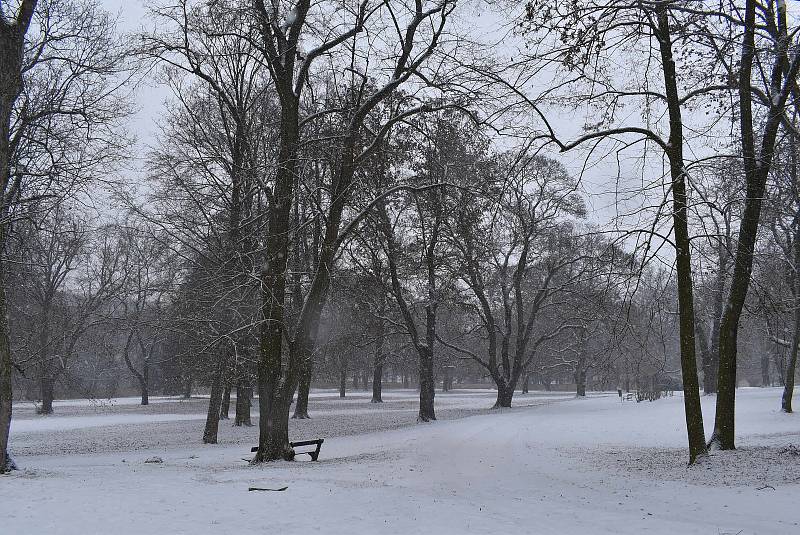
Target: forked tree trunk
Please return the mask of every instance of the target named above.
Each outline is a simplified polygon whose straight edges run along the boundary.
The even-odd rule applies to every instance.
[[[260,431],[264,429],[264,435],[259,438],[259,449],[253,462],[281,460],[294,460],[294,452],[289,443],[288,426],[291,395],[287,396],[276,395],[270,396],[265,392],[259,392],[259,406],[260,410],[259,423]],[[266,398],[270,401],[265,403]]]
[[[762,26],[760,9],[754,0],[746,0],[744,12],[740,68],[738,77],[740,138],[742,150],[746,193],[733,265],[734,269],[720,331],[719,378],[714,430],[709,445],[724,450],[735,450],[735,393],[737,377],[737,360],[739,324],[749,288],[752,270],[754,248],[757,240],[762,205],[776,141],[790,89],[795,87],[800,63],[800,57],[793,55],[791,63],[787,60],[791,38],[786,32],[787,24],[786,2],[776,2],[776,10],[768,12],[769,23],[776,22],[776,26],[766,25],[769,31],[774,31],[774,57],[768,84],[775,90],[762,121],[754,117],[752,109],[753,91],[751,84],[753,64],[760,73],[761,62],[756,59],[756,33]],[[758,140],[754,126],[757,121],[763,126]]]
[[[283,366],[283,349],[287,262],[289,250],[288,240],[290,213],[294,183],[298,168],[299,118],[299,102],[287,83],[282,89],[283,100],[281,108],[280,143],[273,195],[269,210],[266,246],[269,256],[261,276],[262,321],[260,336],[258,371],[259,416],[259,448],[252,462],[256,463],[284,459],[293,459],[293,451],[289,445],[288,434],[289,410],[297,379],[291,375],[298,372],[292,365]]]
[[[497,394],[496,401],[492,409],[509,408],[512,406],[514,389],[505,379],[501,378],[496,380]]]

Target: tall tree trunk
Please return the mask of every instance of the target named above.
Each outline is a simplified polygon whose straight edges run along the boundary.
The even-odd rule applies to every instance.
[[[290,347],[288,364],[283,366],[283,347],[286,289],[286,272],[289,249],[288,236],[293,187],[298,170],[299,116],[299,103],[293,92],[291,82],[284,82],[287,86],[282,88],[280,143],[274,189],[269,211],[266,249],[268,256],[261,278],[262,320],[260,334],[258,373],[259,413],[259,448],[253,460],[254,463],[283,459],[290,460],[294,458],[294,452],[289,444],[288,433],[289,410],[296,383],[297,363],[293,361]]]
[[[800,64],[800,57],[794,58],[790,66],[786,60],[790,40],[786,32],[786,5],[783,1],[776,4],[777,10],[769,16],[776,16],[779,35],[774,35],[774,57],[769,84],[775,93],[769,103],[760,140],[756,141],[752,106],[753,92],[751,84],[752,70],[756,55],[755,33],[757,25],[755,0],[746,0],[739,79],[740,135],[746,184],[746,193],[734,261],[734,267],[728,298],[720,327],[718,387],[714,430],[709,445],[724,450],[735,450],[735,393],[737,378],[738,331],[742,312],[749,288],[753,262],[753,253],[758,234],[762,203],[772,161],[775,143],[790,87],[794,87]]]
[[[183,399],[190,399],[191,397],[193,385],[193,377],[190,375],[185,378],[183,394]]]
[[[13,465],[8,454],[9,433],[12,416],[12,405],[13,401],[12,380],[13,369],[10,346],[5,285],[5,262],[4,255],[0,254],[0,474],[10,470]],[[0,245],[4,243],[2,235],[5,230],[0,225]],[[1,253],[3,248],[0,246]]]
[[[224,386],[224,379],[226,364],[226,358],[220,357],[214,376],[211,389],[206,422],[203,437],[203,443],[212,444],[216,444],[218,440],[218,431],[222,398]]]
[[[251,410],[252,388],[249,384],[244,381],[240,381],[237,385],[237,395],[235,407],[235,417],[234,426],[251,426]]]
[[[230,381],[226,381],[224,387],[221,403],[220,410],[220,420],[229,420],[230,403],[232,386]]]
[[[346,396],[347,370],[343,366],[339,371],[339,398],[345,398]]]
[[[792,278],[794,303],[794,329],[793,338],[787,365],[781,407],[783,412],[789,413],[793,412],[792,405],[792,401],[795,379],[795,374],[800,343],[800,273],[797,272],[800,267],[800,224],[794,229],[793,250],[793,265]]]
[[[8,198],[11,188],[18,187],[18,183],[11,184],[11,119],[15,103],[23,88],[22,68],[25,37],[37,3],[36,0],[22,0],[15,18],[11,7],[4,14],[4,19],[0,25],[0,203]],[[3,222],[0,226],[0,474],[13,467],[8,454],[9,433],[12,416],[13,390],[12,382],[13,370],[8,319],[9,310],[4,286],[6,272],[5,247],[8,230]],[[0,221],[5,222],[11,208],[4,203],[0,204]]]
[[[690,464],[707,452],[706,448],[697,369],[691,252],[689,235],[686,184],[686,170],[684,164],[681,107],[678,93],[667,1],[657,1],[656,6],[659,43],[669,115],[669,143],[665,151],[669,161],[671,182],[678,290],[679,328],[682,378],[684,393],[684,407],[688,441]]]
[[[524,378],[524,380],[522,388],[522,393],[524,394],[528,394],[529,392],[529,388],[530,374],[526,372]]]

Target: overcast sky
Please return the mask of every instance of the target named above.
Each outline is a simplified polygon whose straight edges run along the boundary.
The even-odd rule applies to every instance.
[[[570,153],[566,157],[555,155],[575,174],[583,172],[583,187],[589,194],[590,219],[591,223],[606,224],[616,213],[616,196],[612,193],[616,186],[620,165],[623,169],[623,174],[635,183],[641,172],[632,161],[619,162],[613,157],[584,169],[584,160],[579,153]],[[130,123],[129,130],[136,136],[137,142],[131,153],[134,170],[129,172],[135,176],[141,173],[140,169],[148,147],[155,143],[158,130],[158,119],[163,116],[165,99],[170,97],[169,92],[149,77],[138,90],[136,96],[137,111]],[[513,46],[506,24],[496,10],[487,9],[479,2],[473,1],[460,7],[462,22],[468,24],[471,32],[490,42],[495,42],[505,36],[505,40],[501,46]],[[119,16],[119,30],[125,32],[134,32],[142,30],[152,30],[154,24],[147,16],[146,2],[142,0],[100,0],[107,10]],[[566,139],[580,133],[585,118],[580,109],[568,113],[563,111],[553,123]],[[641,203],[641,199],[628,203],[629,207]],[[653,161],[656,165],[660,170],[660,161]]]

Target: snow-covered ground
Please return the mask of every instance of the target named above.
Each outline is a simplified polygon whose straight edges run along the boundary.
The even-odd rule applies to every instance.
[[[236,429],[223,421],[220,446],[199,445],[204,401],[157,403],[145,408],[121,401],[100,407],[85,403],[62,404],[54,417],[36,418],[31,407],[17,406],[11,444],[22,470],[0,479],[1,534],[157,534],[372,533],[713,534],[800,534],[800,416],[780,414],[778,389],[739,389],[737,423],[740,451],[719,453],[698,466],[686,468],[681,394],[651,403],[620,403],[615,395],[576,400],[565,394],[519,396],[519,409],[489,412],[493,394],[488,391],[462,391],[436,395],[438,413],[445,421],[414,425],[414,392],[390,391],[384,405],[372,405],[364,394],[341,402],[332,392],[316,392],[311,401],[312,421],[292,421],[292,438],[327,437],[319,462],[284,462],[255,467],[246,462],[258,429]],[[707,431],[713,420],[713,398],[704,398]],[[247,492],[250,487],[289,488],[284,492]],[[155,454],[164,459],[162,464],[143,463]]]

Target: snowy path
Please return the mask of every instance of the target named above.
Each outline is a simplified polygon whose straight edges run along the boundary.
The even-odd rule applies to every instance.
[[[689,534],[800,534],[800,457],[795,457],[768,481],[746,476],[729,478],[724,486],[707,486],[707,478],[719,463],[687,470],[684,465],[681,401],[678,396],[653,403],[621,403],[610,397],[576,400],[368,434],[327,439],[320,462],[279,463],[253,468],[240,459],[249,455],[239,446],[199,446],[104,454],[23,457],[24,471],[0,481],[4,534],[131,534],[396,533]],[[768,447],[774,453],[790,444],[800,445],[800,419],[777,412],[777,389],[739,391],[740,408],[737,423],[743,452],[717,455],[713,459],[735,464],[749,448]],[[636,465],[653,453],[674,453],[669,466]],[[247,492],[247,486],[276,487],[288,485],[286,493]],[[143,464],[144,459],[156,453],[165,459],[163,464]],[[708,426],[713,414],[712,399],[704,399]],[[775,488],[758,490],[765,482]]]

